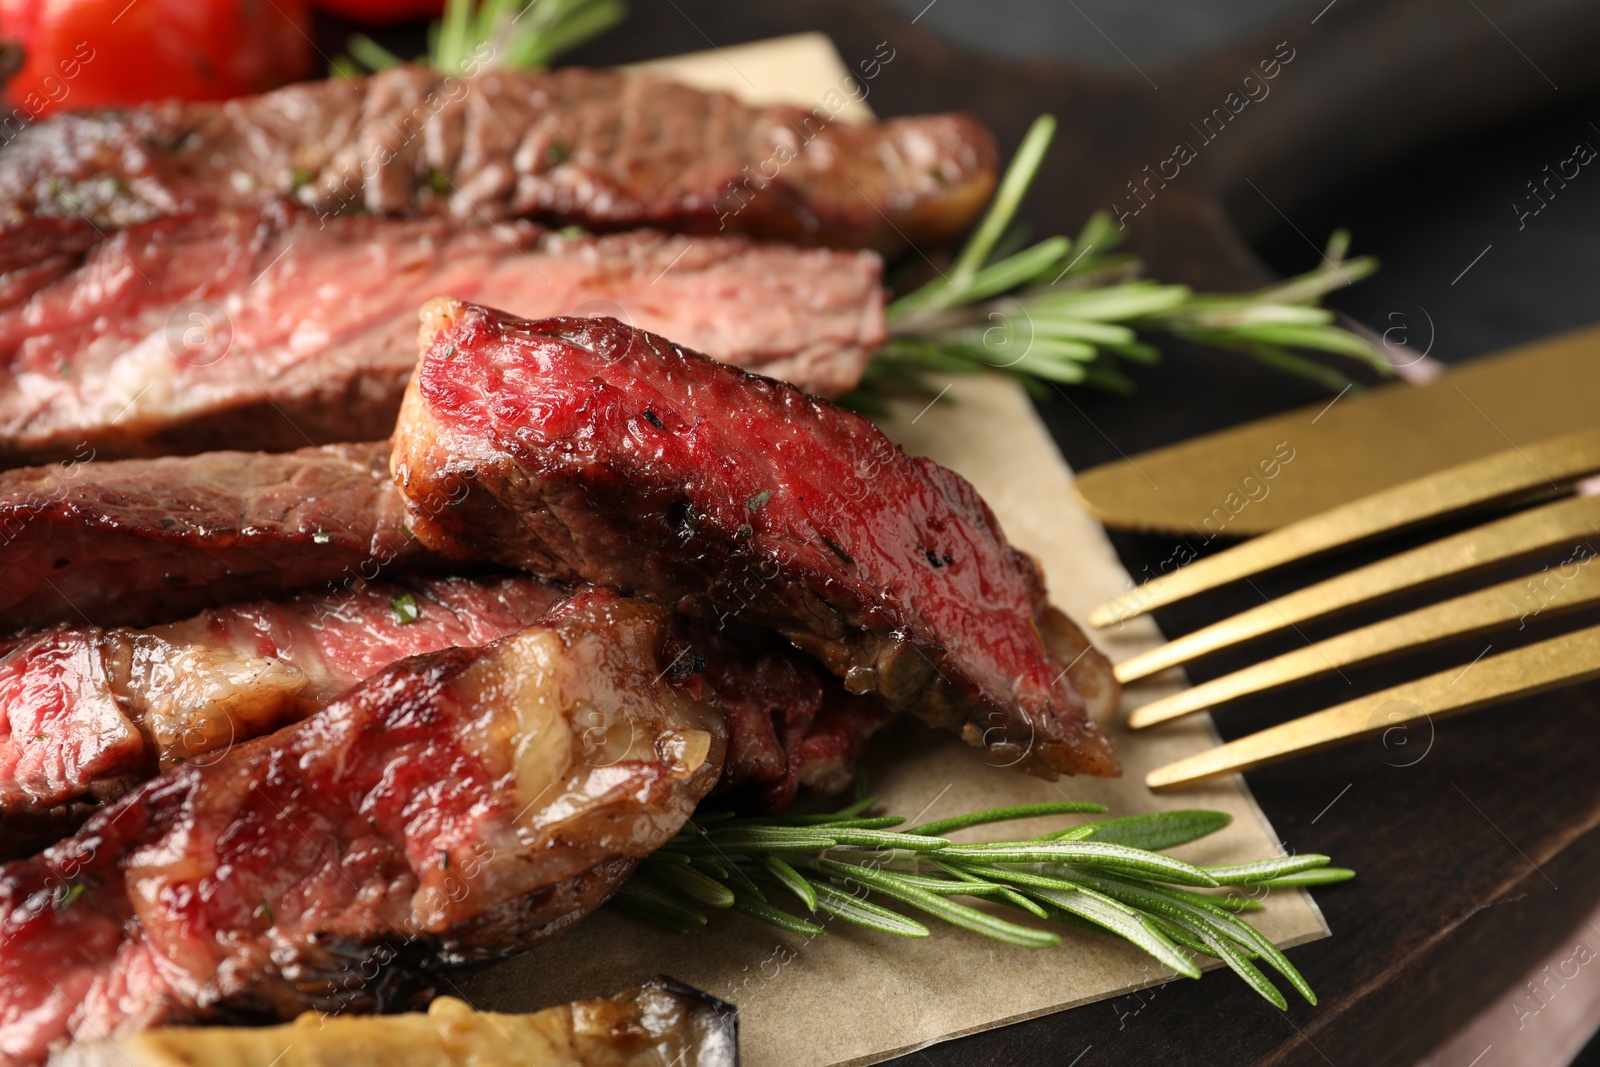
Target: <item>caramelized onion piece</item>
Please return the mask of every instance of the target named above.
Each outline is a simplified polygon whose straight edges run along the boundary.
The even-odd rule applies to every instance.
[[[573,1002],[526,1015],[479,1012],[452,996],[436,998],[425,1012],[373,1018],[305,1016],[290,1025],[261,1028],[163,1028],[112,1041],[93,1041],[68,1047],[50,1059],[50,1067],[181,1067],[192,1064],[269,1067],[282,1062],[292,1047],[295,1067],[344,1067],[352,1063],[380,1063],[388,1067],[448,1067],[505,1062],[508,1047],[517,1053],[511,1060],[533,1067],[737,1067],[737,1025],[734,1007],[666,979],[658,978],[615,997]]]

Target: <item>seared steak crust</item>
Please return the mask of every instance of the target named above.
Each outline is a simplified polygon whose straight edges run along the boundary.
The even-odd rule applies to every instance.
[[[85,460],[0,473],[0,632],[64,622],[99,625],[146,624],[188,616],[206,606],[287,594],[328,582],[375,578],[382,569],[422,563],[426,551],[403,529],[403,505],[388,478],[388,442],[334,446],[277,455],[223,451],[194,457],[106,462]]]
[[[287,1018],[309,1008],[390,1010],[415,1004],[431,991],[436,972],[499,958],[560,932],[610,895],[640,859],[675,834],[720,774],[725,743],[719,714],[673,681],[669,613],[595,589],[556,609],[544,623],[480,649],[444,651],[403,661],[374,677],[310,719],[232,749],[214,763],[183,765],[142,786],[40,857],[0,867],[0,1055],[20,1064],[41,1061],[50,1043],[77,1036],[105,1038],[164,1023]]]
[[[681,237],[648,230],[600,237],[560,235],[528,222],[458,225],[444,219],[316,218],[311,212],[282,204],[160,219],[103,235],[85,220],[32,220],[0,240],[28,246],[0,253],[0,465],[57,460],[91,449],[102,459],[222,448],[288,450],[311,444],[388,437],[415,358],[415,309],[430,298],[447,293],[535,317],[601,311],[674,338],[717,357],[831,396],[853,388],[885,330],[877,255],[761,244],[742,237]]]
[[[0,177],[0,222],[13,224],[31,216],[88,219],[105,228],[290,195],[322,215],[353,209],[379,216],[442,212],[464,222],[524,216],[604,230],[652,226],[701,233],[729,230],[806,243],[885,249],[949,240],[972,222],[995,185],[996,153],[990,135],[970,116],[936,115],[861,125],[832,121],[824,109],[745,106],[724,93],[701,91],[653,76],[576,68],[537,72],[493,71],[462,79],[404,66],[355,81],[328,79],[219,103],[168,102],[112,112],[65,114],[28,126],[8,147]]]
[[[443,553],[494,560],[557,578],[590,581],[648,597],[702,620],[735,619],[777,631],[820,659],[855,693],[877,693],[895,710],[913,711],[987,749],[995,760],[1040,774],[1118,772],[1109,739],[1086,719],[1084,702],[1041,636],[1038,621],[1047,609],[1042,581],[1032,562],[1008,544],[991,512],[967,481],[930,461],[908,457],[866,420],[780,383],[744,373],[612,320],[555,319],[529,323],[482,307],[441,300],[424,309],[423,356],[397,425],[393,467],[418,538]]]

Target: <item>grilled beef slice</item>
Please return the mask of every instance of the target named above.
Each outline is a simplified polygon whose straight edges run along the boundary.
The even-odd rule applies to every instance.
[[[967,481],[928,460],[908,457],[866,420],[786,385],[729,367],[611,319],[556,319],[532,322],[442,299],[424,308],[423,353],[396,430],[393,468],[418,538],[442,553],[489,559],[562,580],[586,580],[649,598],[703,621],[732,619],[777,631],[822,661],[854,693],[877,693],[894,710],[912,711],[988,750],[992,759],[1042,775],[1118,773],[1110,741],[1091,721],[1064,662],[1052,655],[1039,627],[1071,624],[1049,612],[1041,577],[1030,560],[1008,544],[991,512]]]
[[[97,808],[158,771],[197,759],[215,759],[217,752],[310,715],[355,684],[404,657],[454,646],[477,647],[531,625],[568,594],[565,588],[524,577],[419,579],[406,584],[364,583],[278,602],[261,602],[209,610],[194,618],[146,629],[78,627],[45,631],[0,659],[0,858],[10,858],[59,837]]]
[[[162,219],[104,235],[85,220],[32,220],[0,239],[0,268],[0,465],[46,462],[93,450],[100,458],[194,452],[217,448],[285,450],[336,441],[387,438],[415,359],[416,307],[445,293],[536,317],[597,311],[626,319],[726,360],[831,396],[853,388],[885,330],[877,255],[761,244],[742,237],[681,237],[648,230],[600,237],[562,236],[528,222],[459,226],[444,219],[317,218],[306,210],[280,205]]]
[[[442,651],[402,661],[373,677],[312,718],[231,750],[214,762],[182,765],[137,789],[41,856],[0,866],[0,1055],[20,1065],[41,1061],[52,1043],[68,1038],[107,1038],[162,1024],[287,1019],[304,1010],[395,1010],[424,1002],[440,971],[501,959],[562,931],[609,897],[644,856],[676,833],[721,772],[725,743],[720,714],[673,679],[669,612],[592,589],[556,609],[545,622],[479,649]]]
[[[650,75],[576,68],[534,72],[493,71],[462,79],[404,66],[359,80],[327,79],[218,103],[165,102],[116,111],[62,114],[28,126],[8,145],[0,179],[0,223],[13,224],[29,217],[84,218],[103,228],[231,206],[257,206],[269,198],[291,195],[321,215],[357,209],[373,215],[445,214],[464,222],[524,217],[603,230],[652,226],[697,233],[733,230],[766,238],[885,250],[947,241],[969,226],[995,186],[996,154],[991,137],[977,121],[964,115],[936,115],[857,124],[831,120],[826,109],[743,105],[725,93],[700,91]]]
[[[293,598],[209,609],[194,618],[144,629],[72,627],[34,634],[0,660],[0,860],[24,855],[59,839],[89,815],[156,773],[193,760],[215,760],[222,751],[314,713],[351,687],[404,657],[451,647],[476,647],[529,626],[573,591],[526,576],[420,577],[401,582],[354,583]],[[769,634],[742,630],[735,636],[679,619],[675,624],[686,658],[673,668],[685,677],[700,672],[728,723],[729,756],[717,789],[769,810],[785,808],[802,785],[823,793],[848,787],[867,740],[893,717],[875,698],[849,695],[811,659]]]
[[[388,476],[388,442],[336,445],[279,455],[233,452],[148,460],[94,461],[86,451],[81,461],[0,473],[0,633],[66,622],[105,626],[149,623],[186,617],[207,606],[287,594],[329,582],[376,578],[381,571],[423,564],[427,553],[403,528],[403,505]]]

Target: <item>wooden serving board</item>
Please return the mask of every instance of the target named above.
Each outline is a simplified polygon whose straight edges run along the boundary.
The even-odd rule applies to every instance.
[[[1161,277],[1210,287],[1249,286],[1266,275],[1244,240],[1282,212],[1292,220],[1315,198],[1406,154],[1585,94],[1600,80],[1600,5],[1584,0],[1317,0],[1292,21],[1234,48],[1173,67],[1121,74],[963,52],[867,0],[799,0],[773,5],[717,0],[636,3],[629,21],[573,60],[613,65],[807,31],[823,30],[847,59],[869,55],[886,40],[897,56],[873,83],[869,102],[882,116],[967,108],[992,126],[1009,152],[1039,111],[1056,113],[1062,130],[1023,214],[1037,233],[1075,233],[1090,210],[1109,206],[1126,183],[1169,156],[1177,140],[1283,40],[1298,50],[1267,100],[1253,104],[1132,224],[1133,244]],[[1248,776],[1256,800],[1290,848],[1326,852],[1362,872],[1356,882],[1318,897],[1335,935],[1292,952],[1322,1001],[1279,1013],[1230,979],[1175,983],[941,1044],[904,1058],[907,1066],[950,1065],[1414,1064],[1570,935],[1600,895],[1600,687],[1586,686],[1450,721],[1431,736],[1410,738],[1422,760],[1372,743],[1326,752]],[[1135,402],[1077,391],[1037,406],[1071,468],[1081,470],[1244,422],[1327,400],[1319,391],[1237,360],[1172,345],[1163,366],[1143,375]],[[1344,698],[1347,687],[1336,679],[1229,712],[1217,724],[1227,738]],[[1248,589],[1157,616],[1164,632],[1176,634],[1249,606]],[[1128,572],[1154,571],[1176,547],[1170,538],[1113,534],[1111,540]],[[1366,691],[1420,672],[1410,661],[1351,676]],[[1477,1066],[1518,1062],[1517,1048],[1498,1048]],[[1219,661],[1205,676],[1240,665]]]

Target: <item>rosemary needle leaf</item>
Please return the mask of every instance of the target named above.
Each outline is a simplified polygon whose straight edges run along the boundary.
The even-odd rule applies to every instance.
[[[1053,116],[1043,115],[1036,118],[1011,161],[984,216],[949,272],[891,303],[886,310],[886,317],[892,322],[924,309],[937,309],[971,301],[970,287],[1002,236],[1007,231],[1023,197],[1037,172],[1056,127]]]
[[[876,804],[878,799],[875,795],[861,795],[853,803],[833,813],[837,816],[845,818],[852,818],[862,815]]]
[[[828,825],[826,832],[841,845],[881,848],[899,848],[914,851],[932,851],[944,848],[951,843],[941,838],[884,830],[844,828]]]
[[[1024,361],[1031,363],[1039,360],[1070,361],[1076,363],[1086,363],[1096,358],[1100,354],[1095,345],[1072,339],[1045,335],[1037,332],[1026,343],[1027,350],[1024,354]]]
[[[904,937],[928,937],[930,932],[925,926],[907,917],[822,881],[815,886],[820,910],[857,925]]]
[[[952,270],[953,286],[976,274],[981,265],[989,260],[992,249],[1009,226],[1041,163],[1055,132],[1056,122],[1053,116],[1046,114],[1037,117],[1031,125],[1001,180],[990,206]]]
[[[1350,868],[1330,867],[1317,868],[1261,881],[1258,885],[1273,887],[1287,887],[1329,885],[1347,881],[1355,877],[1355,871]]]
[[[1035,804],[996,808],[922,824],[907,831],[907,834],[939,837],[950,832],[985,824],[1067,814],[1100,814],[1107,810],[1103,805],[1084,802],[1048,802]]]
[[[1039,906],[1047,912],[1047,917],[1052,921],[1074,929],[1102,936],[1112,932],[1106,927],[1086,919],[1079,915],[1048,903],[1039,902]]]
[[[1221,830],[1231,824],[1232,817],[1222,812],[1199,810],[1181,810],[1095,821],[1061,834],[1061,838],[1087,840],[1145,850],[1160,851],[1191,842]]]
[[[995,369],[1005,369],[1015,373],[1025,374],[1036,378],[1068,384],[1078,384],[1084,382],[1088,375],[1084,367],[1078,363],[1068,362],[1059,362],[1049,359],[1034,358],[1030,356]]]
[[[819,859],[816,863],[819,870],[903,901],[953,924],[1000,940],[1027,947],[1045,947],[1059,944],[1059,935],[1015,924],[910,885],[890,873],[828,859]]]
[[[1130,345],[1135,343],[1136,334],[1130,327],[1096,321],[1078,319],[1056,315],[1036,315],[1029,313],[1028,320],[1035,334],[1089,341],[1099,345]]]
[[[621,0],[454,0],[447,0],[441,18],[428,27],[426,63],[440,73],[461,76],[469,66],[509,69],[534,69],[548,66],[554,58],[623,20],[628,10]],[[368,71],[385,70],[404,61],[365,35],[354,34],[347,43],[350,58],[335,62],[335,75],[349,77]]]
[[[1194,893],[1182,896],[1158,886],[1133,884],[1120,880],[1085,876],[1087,885],[1121,902],[1184,924],[1203,936],[1210,935],[1233,942],[1265,959],[1281,974],[1313,1005],[1316,999],[1309,985],[1278,948],[1251,926],[1205,898],[1196,899]]]
[[[1186,286],[1161,284],[1140,280],[1099,289],[1069,290],[1047,298],[1040,298],[1039,306],[1055,313],[1090,320],[1125,320],[1169,310],[1183,303],[1191,294]]]
[[[1243,953],[1226,939],[1191,924],[1185,924],[1205,943],[1207,953],[1219,958],[1257,992],[1281,1011],[1287,1010],[1287,999]]]
[[[1194,952],[1206,955],[1212,955],[1207,945],[1199,936],[1183,925],[1153,914],[1145,914],[1141,916],[1147,925],[1175,943]]]
[[[1172,314],[1171,318],[1202,326],[1222,329],[1255,326],[1279,325],[1324,326],[1334,321],[1333,313],[1323,308],[1290,304],[1260,304],[1251,299],[1195,297],[1181,310]]]
[[[1301,854],[1270,859],[1248,864],[1202,868],[1222,885],[1237,886],[1253,885],[1260,882],[1326,866],[1330,861],[1328,856],[1313,854]]]
[[[991,250],[986,265],[1001,261],[1022,250],[1028,246],[1032,230],[1027,223],[1013,223]]]
[[[944,864],[935,859],[934,864],[957,880],[954,884],[961,887],[957,892],[996,897],[1043,920],[1051,918],[1048,910],[1015,889],[979,878],[955,865]]]
[[[794,826],[823,827],[831,833],[834,828],[849,829],[885,829],[901,825],[905,822],[904,818],[887,816],[877,817],[853,817],[830,814],[814,814],[790,816],[764,821],[769,825],[775,824]]]
[[[1122,357],[1144,364],[1152,365],[1160,362],[1162,357],[1160,351],[1151,345],[1141,342],[1135,341],[1124,344],[1103,344],[1106,350]]]
[[[1215,888],[1219,883],[1200,868],[1171,857],[1125,846],[1088,841],[1078,842],[1052,841],[1048,842],[1010,842],[997,844],[951,845],[939,854],[943,860],[970,860],[981,863],[1068,863],[1094,865],[1108,865],[1139,872],[1144,876],[1178,884]]]
[[[1159,930],[1131,909],[1108,897],[1080,887],[1065,889],[1035,887],[1028,890],[1030,894],[1059,908],[1089,921],[1133,943],[1177,973],[1193,978],[1200,977],[1199,967]]]
[[[352,34],[346,45],[352,57],[361,64],[374,71],[379,71],[401,64],[401,60],[367,35],[358,33]]]
[[[817,893],[814,886],[789,864],[775,856],[763,856],[761,860],[762,867],[778,882],[793,893],[806,907],[808,911],[815,912],[818,907]]]
[[[793,933],[814,937],[826,933],[822,927],[803,919],[794,916],[753,897],[737,893],[732,906],[732,910]]]
[[[1250,897],[1227,894],[1208,897],[1219,906],[1236,913],[1252,912],[1262,910],[1264,906],[1261,901]]]
[[[695,870],[686,862],[681,865],[673,862],[656,862],[654,855],[645,861],[648,869],[658,878],[697,902],[716,908],[726,908],[731,906],[734,900],[734,893],[723,884],[705,874]]]
[[[1197,336],[1186,330],[1173,330],[1177,335],[1239,351],[1265,364],[1287,373],[1307,379],[1333,392],[1340,392],[1356,384],[1351,379],[1330,367],[1294,354],[1280,347],[1250,341],[1214,336]]]
[[[605,31],[626,17],[627,7],[618,0],[597,0],[593,2],[580,4],[561,22],[545,29],[528,43],[518,45],[515,53],[521,67],[546,67],[554,57]]]
[[[1238,335],[1247,340],[1282,346],[1322,350],[1341,354],[1364,360],[1375,358],[1368,342],[1356,335],[1318,325],[1294,324],[1249,324],[1235,328]]]
[[[1226,895],[1203,894],[1170,886],[1149,886],[1153,890],[1158,889],[1164,895],[1180,901],[1184,901],[1207,910],[1215,911],[1221,909],[1230,913],[1235,912],[1259,910],[1262,906],[1258,901],[1230,894]],[[1093,877],[1093,873],[1085,872],[1076,877]],[[1135,875],[1125,879],[1129,881],[1136,881],[1139,876]]]
[[[1110,214],[1104,211],[1097,211],[1089,217],[1074,244],[1080,251],[1080,255],[1086,255],[1090,252],[1096,252],[1102,255],[1119,246],[1124,232],[1114,227]]]
[[[1065,238],[1056,236],[983,268],[973,276],[963,292],[962,303],[973,303],[1008,291],[1036,279],[1042,274],[1050,271],[1070,249],[1070,242]]]
[[[767,898],[762,889],[751,879],[750,874],[737,864],[730,862],[728,869],[728,880],[738,890],[765,903]]]
[[[807,836],[772,832],[778,828],[735,828],[701,840],[689,839],[674,842],[668,847],[692,855],[702,855],[738,852],[753,854],[768,852],[810,852],[834,847],[838,842],[833,837]]]
[[[686,857],[693,868],[703,874],[721,881],[727,881],[730,876],[727,868],[707,857]],[[668,850],[662,850],[654,855],[666,855]]]
[[[632,906],[637,910],[644,911],[670,919],[678,924],[705,925],[708,920],[704,914],[681,903],[670,890],[654,884],[639,874],[635,874],[617,893],[613,899]]]

